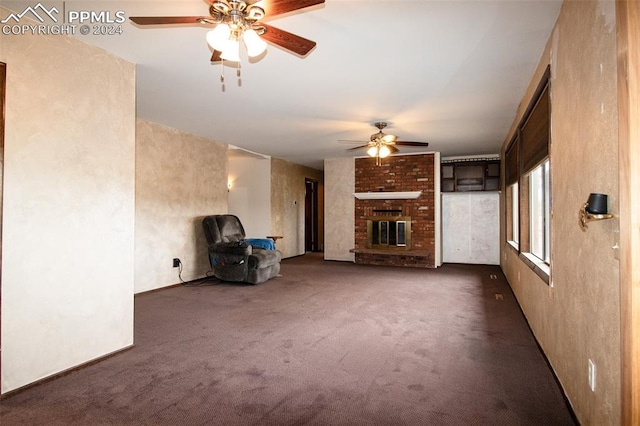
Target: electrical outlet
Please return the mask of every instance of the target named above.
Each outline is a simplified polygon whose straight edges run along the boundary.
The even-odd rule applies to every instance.
[[[180,266],[181,262],[179,258],[173,258],[173,267],[175,268]]]
[[[588,380],[589,386],[592,392],[595,392],[596,382],[596,366],[594,362],[590,359],[588,361]]]

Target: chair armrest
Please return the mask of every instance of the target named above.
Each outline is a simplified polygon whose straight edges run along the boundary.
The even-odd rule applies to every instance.
[[[275,250],[275,244],[273,240],[272,239],[264,238],[247,238],[242,241],[244,241],[249,244],[255,249],[260,249]]]
[[[252,254],[252,246],[245,242],[229,242],[227,243],[217,243],[209,245],[209,254],[215,254],[217,253],[222,254],[233,254],[245,256],[248,256]]]

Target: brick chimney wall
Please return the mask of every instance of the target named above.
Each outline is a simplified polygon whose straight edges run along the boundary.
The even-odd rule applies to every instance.
[[[389,157],[381,160],[381,165],[377,166],[374,158],[356,158],[355,163],[355,192],[399,192],[422,191],[421,196],[416,199],[382,200],[355,200],[355,241],[356,263],[431,268],[435,267],[434,165],[434,154],[421,154]],[[411,249],[407,251],[397,251],[386,253],[381,250],[366,250],[367,235],[366,228],[366,218],[373,216],[386,216],[394,215],[375,211],[401,210],[403,216],[410,216],[412,222]]]

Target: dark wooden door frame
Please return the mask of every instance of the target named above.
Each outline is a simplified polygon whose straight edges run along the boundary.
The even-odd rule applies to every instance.
[[[310,178],[305,178],[305,251],[318,251],[318,181]]]

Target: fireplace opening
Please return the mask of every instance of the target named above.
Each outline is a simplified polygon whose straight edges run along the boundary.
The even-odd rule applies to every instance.
[[[367,219],[367,248],[377,249],[402,250],[409,250],[411,247],[411,218],[406,216],[375,216]]]

